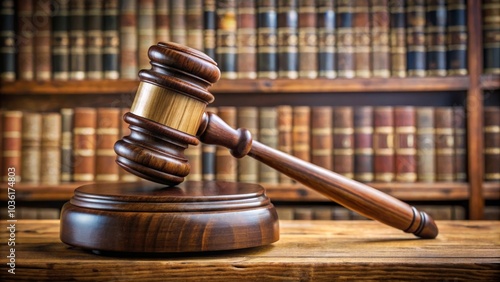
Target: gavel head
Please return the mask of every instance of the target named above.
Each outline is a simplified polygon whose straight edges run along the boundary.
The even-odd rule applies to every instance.
[[[206,108],[214,99],[213,95],[208,92],[208,88],[220,78],[220,70],[212,59],[200,51],[174,43],[159,43],[150,47],[148,54],[152,68],[148,70],[143,70],[139,72],[140,83],[133,103],[130,112],[124,115],[124,119],[130,126],[131,134],[116,142],[114,149],[117,155],[116,162],[124,169],[142,178],[167,185],[175,185],[181,183],[189,172],[190,166],[184,154],[184,150],[190,145],[197,145],[199,141],[195,136]]]

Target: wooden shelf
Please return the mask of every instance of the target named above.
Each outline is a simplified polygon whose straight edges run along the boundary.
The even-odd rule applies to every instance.
[[[500,89],[500,75],[487,74],[485,75],[481,75],[480,80],[480,87],[485,90],[496,90]]]

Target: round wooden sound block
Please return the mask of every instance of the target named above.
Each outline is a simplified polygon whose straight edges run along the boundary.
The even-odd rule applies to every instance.
[[[174,187],[148,182],[136,183],[105,183],[85,185],[76,189],[74,197],[62,208],[60,238],[66,244],[96,251],[154,253],[177,252],[191,252],[229,250],[253,247],[271,244],[279,239],[279,227],[277,214],[274,207],[260,185],[254,184],[226,182],[186,182]]]

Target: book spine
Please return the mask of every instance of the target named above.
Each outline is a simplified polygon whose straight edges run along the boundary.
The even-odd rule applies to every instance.
[[[269,147],[274,148],[278,148],[278,135],[277,120],[278,118],[277,113],[277,109],[274,107],[261,107],[259,113],[259,139],[261,143]],[[270,183],[275,184],[279,182],[279,173],[272,168],[262,163],[259,163],[259,181],[265,183]]]
[[[61,173],[60,178],[62,182],[71,182],[73,173],[73,161],[72,157],[73,153],[73,126],[74,110],[71,108],[63,108],[60,110],[61,116]]]
[[[184,154],[188,161],[190,165],[190,172],[185,178],[186,181],[201,181],[203,176],[202,169],[202,145],[190,145],[184,152]]]
[[[186,42],[189,47],[202,51],[204,50],[203,41],[203,0],[186,0]]]
[[[252,140],[259,140],[258,130],[259,132],[259,111],[257,107],[240,107],[237,111],[237,128],[244,128],[248,130],[252,133]],[[238,159],[238,182],[257,183],[259,180],[259,163],[254,159],[248,156]]]
[[[47,113],[42,116],[41,154],[41,163],[40,167],[41,173],[41,183],[52,185],[56,185],[60,183],[61,161],[61,129],[62,131],[61,117],[60,113]]]
[[[54,0],[52,3],[53,8],[51,25],[52,29],[51,57],[52,67],[52,79],[55,80],[65,81],[69,79],[69,32],[68,27],[69,23],[68,14],[68,1],[60,0]]]
[[[137,79],[138,67],[138,53],[137,55],[138,47],[137,24],[137,4],[135,0],[120,0],[120,54],[119,58],[120,68],[120,78],[127,79]]]
[[[237,52],[236,37],[237,30],[236,11],[236,0],[219,0],[217,3],[217,7],[216,11],[217,15],[217,30],[216,34],[217,40],[216,56],[218,65],[221,72],[221,78],[232,79],[237,78],[236,59]]]
[[[391,77],[406,77],[407,73],[407,64],[406,55],[407,51],[406,42],[406,19],[405,0],[392,0],[389,10],[390,14],[390,53]]]
[[[222,181],[237,181],[237,160],[231,155],[229,150],[223,147],[218,146],[216,149],[216,179]],[[237,115],[236,112],[237,112],[235,107],[218,107],[218,116],[224,121],[232,128],[236,128]]]
[[[217,58],[215,55],[216,43],[216,7],[215,0],[204,0],[203,5],[203,41],[204,53],[213,59]]]
[[[368,0],[356,0],[354,1],[353,19],[354,45],[355,75],[356,77],[365,78],[370,78],[372,75],[371,71],[372,67],[371,54],[371,36],[370,32],[371,28],[370,23],[370,8]]]
[[[453,121],[453,115],[452,108],[448,107],[437,107],[435,110],[435,122],[436,144],[436,181],[454,181],[454,144]]]
[[[455,170],[455,181],[461,182],[465,182],[467,179],[467,146],[465,109],[462,107],[453,107],[453,121],[454,143],[454,148],[455,162],[454,166]]]
[[[299,18],[298,25],[298,41],[299,63],[299,77],[313,79],[318,77],[318,51],[317,28],[316,5],[316,0],[298,0],[298,14]]]
[[[500,107],[488,106],[484,108],[484,165],[485,169],[484,174],[484,181],[493,181],[497,182],[500,181]]]
[[[331,106],[317,106],[311,108],[311,161],[312,163],[329,170],[332,170],[332,166],[333,162],[332,157],[332,149],[333,145],[332,134],[333,121],[332,110]]]
[[[237,33],[237,66],[238,78],[243,79],[247,78],[249,79],[253,79],[257,78],[256,49],[257,51],[257,22],[256,15],[255,0],[249,0],[247,1],[242,1],[238,2],[237,15],[237,24],[238,28]]]
[[[170,2],[170,24],[169,22],[170,30],[171,40],[179,44],[186,45],[187,41],[187,34],[186,29],[187,25],[186,20],[186,0],[176,0]]]
[[[318,77],[323,78],[328,78],[332,79],[337,77],[336,60],[336,39],[335,35],[336,31],[336,13],[333,1],[329,0],[317,0],[317,18],[318,24],[317,28],[318,38]]]
[[[120,109],[116,108],[98,108],[96,111],[97,120],[96,129],[95,176],[95,181],[119,181],[119,166],[115,163],[116,155],[114,151],[114,143],[119,139],[120,123]]]
[[[138,65],[139,69],[149,69],[150,67],[148,53],[149,47],[155,43],[155,11],[154,0],[143,0],[138,2],[138,16],[137,21],[138,43]]]
[[[394,125],[395,173],[395,180],[399,182],[415,182],[417,178],[416,149],[416,123],[415,108],[412,106],[399,106],[394,108]]]
[[[15,1],[11,0],[2,0],[0,3],[0,13],[2,16],[0,22],[0,58],[2,62],[0,65],[0,81],[14,81],[16,78],[16,48],[15,44],[16,34],[15,35],[16,30],[15,25],[16,20],[15,9]]]
[[[69,2],[69,61],[70,59],[69,68],[70,68],[69,75],[71,80],[81,80],[85,79],[85,47],[86,43],[85,30],[85,0],[74,0]]]
[[[21,137],[22,141],[21,160],[22,181],[26,183],[40,183],[41,148],[42,128],[42,118],[40,113],[23,113],[22,120],[22,132]]]
[[[416,123],[417,169],[417,181],[422,182],[434,182],[436,179],[435,156],[435,140],[434,113],[434,107],[418,107],[416,110]]]
[[[354,146],[354,179],[363,182],[372,182],[374,179],[374,171],[373,164],[374,160],[373,141],[373,107],[369,106],[358,106],[353,108]]]
[[[337,2],[338,6],[337,7],[337,67],[338,77],[343,78],[351,78],[355,77],[354,43],[354,38],[353,36],[354,32],[353,27],[354,21],[353,16],[354,10],[352,1],[342,0]]]
[[[406,17],[407,29],[406,27],[407,37],[406,41],[407,45],[407,72],[408,76],[417,77],[422,77],[426,76],[426,46],[425,33],[426,19],[425,0],[408,0],[407,3]]]
[[[257,0],[257,74],[259,78],[266,78],[273,79],[277,78],[278,64],[277,56],[278,52],[277,47],[277,21],[276,0]]]
[[[278,77],[283,78],[295,79],[299,77],[298,68],[299,64],[298,37],[298,19],[297,0],[280,0],[278,3],[277,15],[278,19],[277,36],[278,34],[278,45],[277,49],[278,53]]]
[[[278,135],[278,150],[279,150],[290,155],[294,154],[293,153],[292,148],[292,133],[293,123],[292,106],[286,105],[277,106],[277,113],[278,117],[277,121]],[[279,182],[284,184],[287,183],[292,183],[292,179],[283,174],[279,174]]]
[[[294,106],[292,109],[292,155],[298,158],[308,162],[310,161],[310,114],[311,110],[309,106]]]
[[[429,76],[446,76],[447,74],[446,70],[447,66],[446,59],[446,35],[447,17],[446,0],[427,0],[426,11],[426,60],[427,70],[426,74]]]
[[[500,3],[496,0],[484,0],[482,4],[483,16],[483,54],[484,59],[483,68],[484,68],[483,72],[486,74],[500,74],[500,44],[498,39],[500,35],[500,15],[498,11],[500,10]]]
[[[170,25],[169,21],[170,9],[170,1],[160,0],[155,0],[155,38],[155,42],[170,42]]]
[[[18,52],[17,61],[17,79],[22,80],[30,81],[34,79],[34,38],[35,28],[33,24],[32,17],[34,8],[33,7],[33,0],[19,0],[16,7],[17,17],[17,54]],[[2,11],[2,21],[8,21],[10,16],[6,16]],[[2,62],[8,63],[2,67],[8,66],[9,62],[2,58]],[[11,74],[11,81],[16,77]],[[1,40],[5,45],[4,39]]]
[[[103,73],[104,79],[110,79],[114,80],[119,78],[119,13],[118,0],[112,0],[110,1],[105,1],[103,11],[103,59],[102,57],[103,65]]]
[[[86,40],[85,57],[86,63],[85,67],[86,71],[86,79],[98,80],[103,78],[103,37],[103,27],[102,23],[103,17],[102,1],[96,0],[90,0],[86,2],[85,22],[86,26]]]
[[[452,76],[455,75],[468,75],[467,64],[467,42],[468,38],[467,17],[467,11],[466,0],[447,0],[447,16],[448,20],[447,29],[447,74]]]
[[[78,107],[74,109],[73,146],[73,181],[94,181],[95,177],[96,163],[95,164],[96,138],[96,129],[97,119],[96,109],[89,108]]]
[[[51,79],[51,9],[51,5],[50,1],[44,0],[35,0],[34,7],[34,16],[36,16],[36,31],[34,37],[34,69],[35,79],[39,81],[47,81]]]
[[[352,107],[345,106],[333,107],[333,171],[349,178],[354,178],[354,136],[353,113]]]
[[[22,162],[21,156],[22,144],[22,120],[23,112],[19,111],[6,111],[3,113],[2,136],[2,163],[3,171],[1,172],[3,177],[3,182],[12,182],[12,178],[9,176],[9,172],[15,172],[15,182],[21,182],[22,168],[21,166]]]
[[[215,180],[216,170],[216,145],[202,144],[202,180],[206,181],[210,181]],[[206,112],[218,113],[217,112],[217,108],[213,107],[207,107]]]
[[[374,174],[376,182],[391,182],[395,179],[394,156],[394,123],[393,108],[389,106],[374,107],[374,134],[373,138],[374,158]]]
[[[371,55],[372,77],[380,77],[387,78],[391,76],[390,58],[389,35],[390,29],[388,0],[370,0],[370,7],[371,39]]]
[[[124,114],[130,111],[130,109],[128,108],[121,108],[120,111],[120,136],[122,137],[130,135],[131,131],[129,128],[129,124],[124,121],[123,118]],[[133,174],[128,172],[124,169],[120,167],[119,170],[119,177],[120,181],[131,182],[135,182],[140,180],[141,179],[137,176]]]

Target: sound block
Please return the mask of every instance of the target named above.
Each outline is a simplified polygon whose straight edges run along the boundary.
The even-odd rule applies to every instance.
[[[239,249],[267,245],[277,241],[279,237],[279,225],[276,210],[265,193],[264,188],[256,184],[225,182],[186,182],[174,187],[148,182],[138,182],[134,183],[104,183],[84,185],[76,189],[73,198],[64,205],[61,214],[61,222],[60,237],[63,242],[69,245],[99,252],[163,253],[178,252],[200,252]]]

